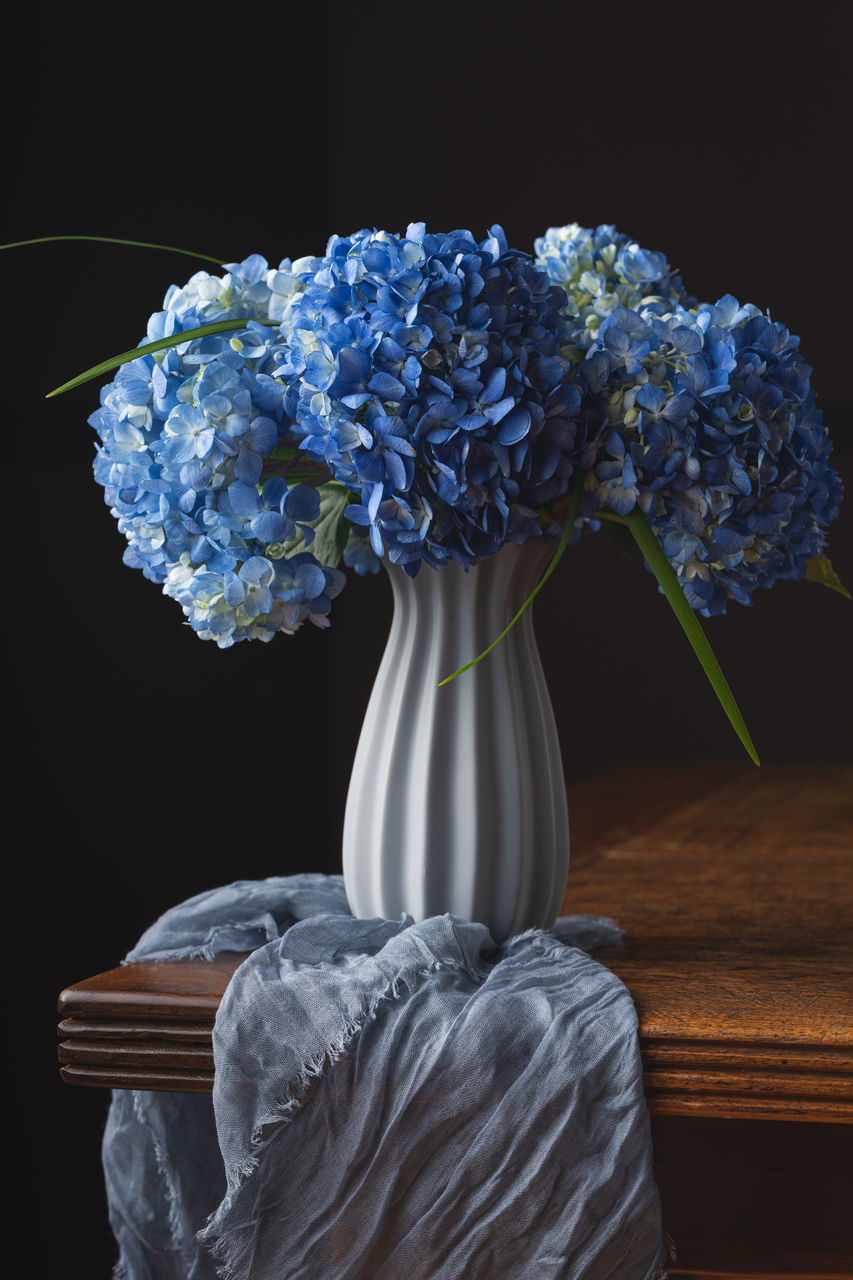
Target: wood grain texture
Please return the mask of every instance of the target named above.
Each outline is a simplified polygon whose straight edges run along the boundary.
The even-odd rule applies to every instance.
[[[625,931],[624,946],[602,950],[596,955],[626,982],[637,1006],[650,1111],[659,1114],[853,1121],[853,969],[848,938],[853,900],[853,771],[844,768],[814,769],[778,768],[732,777],[634,834],[613,842],[569,880],[564,911],[612,914]]]
[[[58,1024],[58,1034],[63,1037],[70,1037],[77,1041],[100,1040],[117,1040],[128,1043],[139,1040],[205,1044],[209,1046],[211,1041],[211,1023],[187,1023],[147,1021],[143,1022],[97,1019],[90,1021],[73,1018],[65,1018]]]
[[[212,1094],[214,1078],[212,1071],[161,1068],[154,1072],[140,1069],[90,1065],[85,1066],[61,1065],[60,1074],[63,1081],[71,1085],[113,1089],[130,1089],[152,1091],[188,1092]]]
[[[223,993],[236,967],[245,957],[244,953],[221,952],[212,960],[146,961],[120,966],[77,983],[62,991],[58,999],[58,1010],[64,1017],[177,1022],[202,1022],[212,1024]]]
[[[640,822],[617,847],[628,846],[634,854],[644,850],[653,855],[670,852],[737,850],[747,848],[752,852],[792,853],[798,860],[805,854],[818,858],[837,852],[850,856],[853,819],[853,768],[845,765],[793,766],[736,769],[722,784],[720,772],[709,773],[709,782],[699,789],[690,803],[672,809],[656,822]]]
[[[117,1069],[127,1067],[158,1071],[180,1069],[201,1070],[212,1074],[214,1069],[212,1045],[189,1044],[180,1046],[170,1046],[157,1042],[136,1041],[131,1045],[116,1041],[78,1040],[67,1040],[59,1046],[59,1060],[63,1065],[104,1067]]]
[[[714,777],[708,789],[666,815],[609,844],[569,880],[563,911],[612,914],[625,931],[624,945],[595,953],[626,982],[637,1007],[649,1110],[656,1114],[853,1122],[853,970],[848,939],[853,895],[853,770],[837,767],[828,769],[778,768]]]
[[[673,767],[647,762],[641,762],[584,775],[568,784],[567,791],[571,836],[570,877],[583,864],[688,807],[700,796],[707,795],[741,773],[737,765],[706,763]]]

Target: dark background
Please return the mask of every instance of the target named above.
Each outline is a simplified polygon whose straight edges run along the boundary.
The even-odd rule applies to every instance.
[[[727,290],[765,307],[800,335],[848,487],[853,476],[848,310],[847,151],[847,5],[821,2],[794,21],[793,8],[749,3],[593,6],[564,3],[505,10],[481,3],[444,11],[432,6],[245,6],[220,25],[196,8],[141,13],[118,29],[106,11],[44,10],[7,54],[15,86],[5,115],[6,239],[89,232],[166,243],[234,259],[259,251],[271,261],[323,251],[328,236],[371,224],[398,232],[418,218],[434,229],[469,227],[481,238],[496,219],[520,249],[553,224],[614,222],[648,248],[664,250],[697,297],[713,300]],[[9,814],[16,928],[14,986],[26,991],[15,1021],[21,1109],[29,1115],[29,1162],[20,1184],[45,1215],[38,1253],[44,1271],[106,1277],[112,1258],[97,1155],[107,1095],[60,1085],[54,1060],[52,1003],[61,987],[117,963],[146,926],[167,907],[214,884],[306,869],[336,872],[349,767],[391,611],[385,577],[352,582],[334,605],[332,628],[222,652],[182,625],[180,607],[120,560],[124,544],[91,476],[95,383],[45,404],[45,392],[93,363],[139,342],[167,287],[208,265],[163,253],[104,245],[63,244],[11,250],[1,260],[13,296],[5,303],[6,619],[13,652],[5,672],[15,766]],[[537,628],[570,775],[632,758],[748,762],[667,607],[638,563],[623,564],[603,538],[589,538],[570,554],[537,604]],[[785,583],[706,627],[765,762],[850,758],[850,604],[813,584]],[[830,555],[842,578],[853,584],[850,511],[831,533]]]

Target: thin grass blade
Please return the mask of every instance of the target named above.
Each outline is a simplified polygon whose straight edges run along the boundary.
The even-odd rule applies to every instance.
[[[507,626],[494,641],[481,654],[449,676],[439,682],[439,687],[446,685],[472,668],[485,658],[511,630],[531,604],[554,571],[567,546],[578,512],[583,485],[583,475],[579,472],[576,482],[569,510],[566,516],[562,534],[555,552],[541,579]]]
[[[177,247],[133,240],[91,235],[57,235],[17,241],[0,245],[0,250],[59,241],[88,241],[117,244],[162,250],[212,262],[220,267],[226,259],[213,256]]]
[[[45,398],[51,398],[101,376],[139,357],[176,347],[196,338],[230,331],[235,332],[246,328],[249,321],[244,318],[217,321],[172,335],[147,343],[101,362],[50,392]],[[263,320],[255,321],[268,327],[278,327],[279,322]]]
[[[688,603],[678,579],[642,512],[636,508],[624,517],[625,521],[690,642],[728,718],[749,755],[757,766],[760,762],[743,717],[696,615]]]

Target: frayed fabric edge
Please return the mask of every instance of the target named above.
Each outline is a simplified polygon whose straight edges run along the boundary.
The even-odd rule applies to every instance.
[[[342,1059],[347,1049],[369,1021],[374,1018],[379,1005],[387,999],[399,999],[403,988],[410,985],[398,975],[373,1000],[360,1017],[347,1024],[341,1034],[326,1049],[304,1062],[294,1080],[272,1114],[265,1117],[256,1127],[251,1137],[251,1150],[246,1159],[229,1172],[226,1196],[196,1235],[212,1257],[222,1280],[238,1280],[240,1246],[231,1239],[229,1230],[221,1230],[220,1221],[230,1212],[235,1198],[258,1169],[264,1150],[269,1147],[278,1132],[289,1124],[305,1104],[308,1090],[321,1079],[326,1070]]]
[[[154,1155],[156,1170],[162,1181],[168,1206],[168,1224],[175,1250],[180,1254],[183,1263],[186,1259],[187,1238],[181,1229],[179,1202],[180,1192],[175,1184],[170,1163],[155,1129],[150,1122],[145,1110],[144,1100],[151,1096],[150,1091],[130,1089],[132,1111],[137,1121],[148,1134]],[[119,1247],[119,1255],[111,1273],[111,1280],[131,1280],[132,1273],[121,1243],[117,1240]]]
[[[176,960],[199,959],[213,960],[216,953],[210,946],[197,945],[192,947],[159,952],[148,955],[136,956],[131,953],[120,961],[120,965],[124,966],[136,963],[165,963]]]
[[[646,1280],[668,1280],[670,1273],[668,1268],[676,1263],[677,1256],[675,1243],[671,1235],[664,1228],[660,1252],[652,1270]]]

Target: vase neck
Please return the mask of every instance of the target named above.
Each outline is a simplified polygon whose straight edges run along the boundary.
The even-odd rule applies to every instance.
[[[534,588],[552,557],[556,544],[551,538],[541,538],[521,544],[507,544],[496,554],[468,569],[454,562],[435,569],[423,564],[415,576],[410,578],[400,566],[388,565],[394,596],[394,615],[389,643],[393,645],[398,632],[406,631],[415,647],[440,663],[443,677],[470,661],[496,640]],[[501,644],[507,659],[522,641],[525,647],[532,641],[532,610],[528,609]]]
[[[449,561],[438,569],[423,563],[413,578],[402,567],[383,560],[393,589],[395,602],[412,598],[435,599],[443,598],[469,600],[482,596],[502,598],[513,614],[520,608],[541,577],[556,549],[556,542],[552,538],[542,537],[521,544],[507,543],[494,555],[466,568],[454,561]]]

